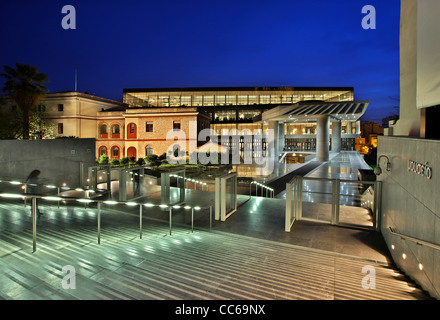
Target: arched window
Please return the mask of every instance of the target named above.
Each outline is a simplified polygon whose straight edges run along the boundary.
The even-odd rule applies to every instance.
[[[120,126],[117,124],[116,124],[112,126],[112,138],[119,138],[120,136]]]
[[[145,148],[145,156],[152,155],[153,153],[153,147],[151,145],[147,145]]]
[[[104,123],[104,125],[101,125],[100,130],[100,137],[103,138],[107,138],[108,136],[107,127]]]
[[[110,150],[112,150],[111,153],[111,157],[114,158],[119,159],[119,147],[115,146]]]
[[[104,146],[103,146],[99,148],[99,156],[100,156],[105,154],[106,156],[107,152],[107,148]]]

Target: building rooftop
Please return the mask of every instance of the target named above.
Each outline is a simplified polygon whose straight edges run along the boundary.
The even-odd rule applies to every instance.
[[[354,91],[354,87],[266,87],[260,86],[262,87],[186,87],[164,88],[129,88],[123,89],[123,92],[182,92],[205,91],[256,91],[260,92],[269,91],[317,91],[321,90],[326,91]]]

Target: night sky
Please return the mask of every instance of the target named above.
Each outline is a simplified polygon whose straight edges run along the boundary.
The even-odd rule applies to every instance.
[[[370,100],[370,106],[363,119],[378,121],[394,112],[399,99],[399,44],[400,0],[318,0],[296,1],[258,0],[146,1],[26,1],[0,1],[0,64],[13,66],[17,62],[35,65],[50,77],[47,86],[51,92],[74,90],[75,68],[78,73],[78,91],[93,93],[98,96],[121,101],[123,88],[237,86],[354,86],[356,100]],[[361,13],[363,5],[372,5],[376,8],[377,30],[363,30],[361,22],[365,15]],[[64,30],[60,24],[64,16],[61,12],[63,5],[73,5],[76,10],[76,30]],[[1,77],[0,86],[5,82]]]

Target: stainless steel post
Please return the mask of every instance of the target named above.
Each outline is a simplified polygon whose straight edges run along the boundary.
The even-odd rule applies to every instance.
[[[140,216],[139,220],[140,218],[139,224],[140,222],[140,239],[142,239],[142,203],[139,207],[139,218]]]
[[[37,201],[36,197],[33,197],[31,201],[32,201],[32,221],[33,239],[33,252],[36,252],[37,248],[36,239],[36,209]]]
[[[57,188],[57,194],[58,192],[57,196],[60,196],[60,187]],[[60,206],[59,207],[60,202],[58,199],[58,201],[58,209]]]
[[[172,207],[170,207],[169,214],[169,221],[170,235],[172,235]]]
[[[194,208],[192,208],[191,217],[191,223],[192,233],[194,229]]]
[[[100,236],[101,238],[100,232],[101,218],[100,220],[101,208],[101,204],[99,201],[97,204],[97,221],[98,237],[98,244],[100,244]]]

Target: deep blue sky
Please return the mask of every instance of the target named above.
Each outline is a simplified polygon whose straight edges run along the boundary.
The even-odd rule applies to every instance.
[[[399,98],[399,44],[400,0],[309,0],[305,1],[287,0],[212,0],[194,1],[190,0],[168,1],[73,1],[69,0],[47,1],[0,1],[0,65],[13,65],[17,62],[35,65],[50,78],[49,88],[51,92],[74,90],[75,67],[78,72],[78,91],[92,93],[109,99],[122,100],[122,88],[216,86],[354,86],[356,100],[370,100],[370,106],[364,118],[377,121],[393,112],[397,102],[388,97]],[[374,5],[377,12],[377,30],[364,30],[360,24],[364,16],[361,12],[363,5]],[[61,25],[63,6],[69,4],[76,7],[76,30],[64,30]]]

